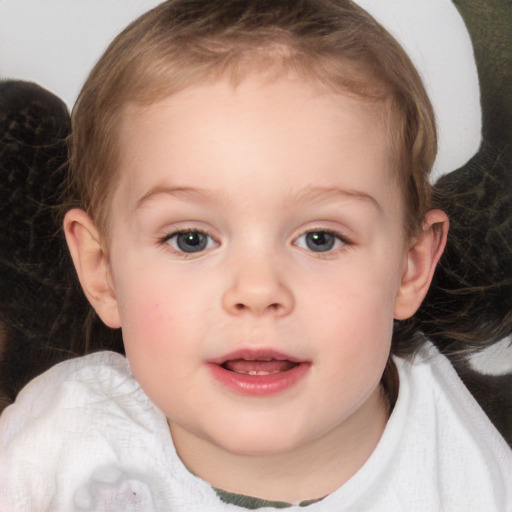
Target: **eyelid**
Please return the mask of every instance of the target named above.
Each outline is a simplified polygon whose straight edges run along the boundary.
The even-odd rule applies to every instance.
[[[348,246],[355,245],[351,238],[339,231],[331,228],[319,226],[305,229],[298,235],[293,238],[292,244],[302,249],[320,256],[322,255],[327,256],[328,254],[332,254],[344,249]],[[320,233],[318,232],[328,233],[334,236],[341,245],[342,246],[335,247],[326,251],[319,251],[317,252],[313,251],[307,247],[301,247],[296,243],[300,238],[305,236],[310,233]]]
[[[162,236],[158,238],[159,245],[164,245],[171,248],[172,251],[181,256],[186,258],[189,257],[197,257],[204,254],[213,248],[221,245],[217,238],[210,233],[205,229],[198,227],[189,226],[191,227],[177,228],[171,229]],[[199,233],[204,235],[214,242],[214,246],[207,247],[201,251],[193,252],[185,252],[174,246],[168,241],[181,234],[186,234],[188,233]]]
[[[216,236],[212,235],[210,231],[201,227],[189,225],[182,227],[178,227],[169,229],[161,236],[157,238],[159,245],[166,246],[176,253],[183,257],[197,257],[206,253],[211,249],[221,246],[221,243]],[[319,257],[331,255],[343,250],[350,246],[354,245],[354,241],[340,230],[318,225],[303,229],[299,234],[292,239],[292,244]],[[202,250],[195,252],[189,252],[183,251],[169,243],[170,240],[180,234],[185,234],[187,233],[201,233],[210,239],[213,243]],[[328,233],[334,236],[337,241],[336,246],[326,251],[314,251],[306,247],[302,247],[297,244],[297,240],[306,235],[314,232],[318,233],[321,232]]]

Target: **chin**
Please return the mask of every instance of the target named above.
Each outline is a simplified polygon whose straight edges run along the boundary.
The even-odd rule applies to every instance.
[[[225,450],[237,455],[250,456],[272,456],[282,454],[291,451],[306,442],[302,437],[293,432],[287,432],[281,428],[274,426],[271,428],[265,428],[257,425],[251,428],[241,429],[238,431],[231,429],[227,439],[224,433],[223,439],[217,439],[216,444]]]

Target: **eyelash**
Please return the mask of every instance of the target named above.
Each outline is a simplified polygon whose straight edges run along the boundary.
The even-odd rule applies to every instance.
[[[353,245],[353,241],[346,236],[334,230],[326,228],[316,228],[312,229],[308,229],[293,239],[293,245],[312,253],[319,257],[327,257],[333,254],[347,249],[347,247]],[[171,239],[180,235],[181,234],[200,234],[215,242],[217,246],[221,244],[205,230],[198,228],[186,228],[182,229],[177,229],[164,235],[158,239],[159,245],[170,245],[174,251],[178,253],[185,258],[189,258],[204,253],[205,249],[212,248],[208,247],[199,251],[193,251],[187,252],[173,246],[169,243]],[[341,247],[332,248],[325,251],[315,251],[309,248],[301,247],[296,243],[300,238],[315,233],[325,233],[333,236],[337,241],[341,243]]]
[[[182,229],[177,229],[166,234],[158,239],[159,245],[166,245],[171,246],[172,249],[181,256],[185,258],[193,257],[198,255],[204,253],[204,250],[198,251],[192,251],[188,252],[172,246],[170,240],[182,234],[198,234],[203,235],[209,239],[214,241],[219,246],[219,242],[206,231],[200,228],[180,228]]]
[[[339,247],[332,248],[326,251],[315,251],[311,249],[305,248],[305,250],[314,254],[318,257],[322,257],[326,258],[332,255],[345,250],[350,246],[351,246],[355,243],[351,239],[337,231],[327,228],[323,228],[322,227],[318,228],[308,229],[302,233],[294,239],[294,245],[298,246],[296,242],[302,237],[309,235],[307,234],[321,233],[325,233],[333,236],[337,241],[341,243],[341,246]]]

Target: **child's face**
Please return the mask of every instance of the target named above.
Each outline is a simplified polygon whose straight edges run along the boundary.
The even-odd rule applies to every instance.
[[[121,130],[121,174],[110,211],[111,240],[109,250],[111,274],[126,350],[133,372],[147,394],[167,416],[178,447],[208,444],[232,453],[260,454],[279,453],[312,443],[328,435],[364,432],[381,406],[379,384],[389,353],[395,305],[408,255],[403,235],[403,206],[390,154],[386,118],[379,107],[345,95],[329,95],[299,80],[282,79],[269,83],[252,77],[235,89],[226,82],[191,88],[146,108],[128,108]]]

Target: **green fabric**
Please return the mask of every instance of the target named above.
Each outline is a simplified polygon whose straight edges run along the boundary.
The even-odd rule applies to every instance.
[[[276,501],[270,501],[245,495],[228,492],[212,486],[220,500],[228,504],[232,504],[246,509],[253,510],[260,508],[269,507],[277,509],[289,508],[294,505],[286,502]],[[311,500],[305,500],[299,503],[298,506],[305,507],[311,504],[321,501],[324,497]],[[187,467],[185,468],[196,477],[197,475]]]
[[[279,501],[269,501],[249,496],[232,493],[216,488],[214,489],[221,500],[226,503],[231,504],[247,509],[252,510],[260,508],[269,507],[277,509],[289,508],[293,504]],[[298,504],[300,507],[304,507],[322,500],[324,498],[318,498],[320,499],[308,500],[303,501]]]

